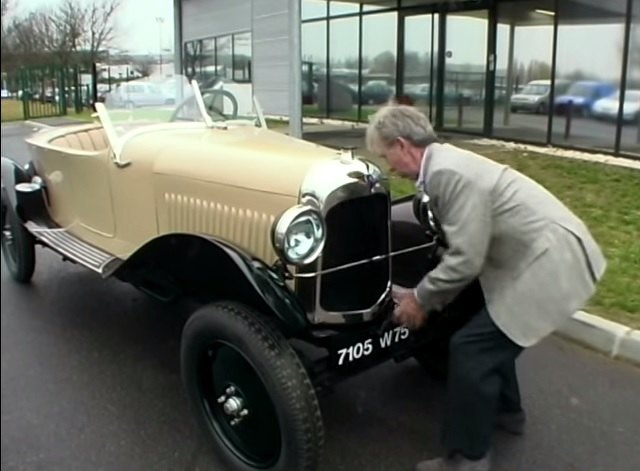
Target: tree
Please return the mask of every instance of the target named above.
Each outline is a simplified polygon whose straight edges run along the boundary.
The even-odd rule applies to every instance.
[[[547,80],[551,78],[551,65],[544,61],[532,60],[527,67],[527,81],[538,80],[546,79]]]
[[[563,78],[573,81],[575,81],[586,80],[590,78],[590,75],[579,69],[576,69],[566,75],[565,73]]]
[[[381,53],[374,57],[373,62],[370,69],[370,73],[386,73],[391,75],[395,74],[396,63],[395,56],[391,51],[385,51]]]
[[[87,66],[99,59],[100,52],[111,45],[115,35],[115,15],[122,0],[92,0],[88,3],[77,0],[63,0],[55,7],[34,9],[20,17],[13,17],[9,22],[6,18],[10,0],[2,0],[2,46],[3,66],[16,68],[21,66],[53,63],[64,66],[83,64]]]
[[[148,77],[153,73],[155,61],[151,56],[147,55],[135,59],[134,63],[136,70],[144,77]]]
[[[116,31],[115,16],[121,4],[121,0],[93,0],[84,8],[83,16],[86,23],[82,43],[83,49],[87,55],[87,62],[90,64],[99,60],[101,51],[111,46],[115,36]],[[76,0],[65,0],[69,3],[73,3]]]

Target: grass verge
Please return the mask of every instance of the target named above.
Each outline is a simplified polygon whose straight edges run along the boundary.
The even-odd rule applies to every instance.
[[[3,99],[1,102],[1,121],[6,122],[19,121],[24,120],[23,105],[22,101],[13,99]],[[69,108],[66,117],[77,119],[83,121],[92,121],[91,115],[93,111],[88,109],[84,109],[77,114],[73,108]],[[53,110],[54,105],[50,104],[38,104],[33,110],[36,112],[41,112],[45,113]]]

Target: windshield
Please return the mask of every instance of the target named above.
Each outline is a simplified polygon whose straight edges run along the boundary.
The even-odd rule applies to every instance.
[[[162,81],[147,79],[142,79],[119,83],[114,86],[106,93],[101,107],[97,107],[99,116],[104,126],[112,128],[112,137],[122,139],[128,134],[145,126],[166,123],[188,123],[192,126],[198,122],[204,127],[218,127],[247,126],[266,127],[263,115],[254,96],[251,83],[238,83],[224,79],[215,79],[203,84],[192,83],[185,76],[176,75]]]
[[[533,85],[528,85],[524,87],[520,94],[525,95],[531,95],[538,96],[545,95],[549,90],[549,86],[540,84],[531,84]]]

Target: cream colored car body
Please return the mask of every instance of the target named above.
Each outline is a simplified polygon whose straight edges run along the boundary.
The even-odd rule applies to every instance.
[[[130,136],[124,143],[120,158],[128,165],[118,165],[101,124],[89,124],[42,131],[27,140],[36,170],[48,189],[49,214],[55,223],[77,237],[120,259],[126,259],[147,242],[165,233],[200,233],[229,241],[268,263],[276,259],[270,237],[271,225],[280,213],[297,203],[301,183],[313,165],[339,157],[337,152],[269,129],[242,125],[208,129],[201,123],[176,123],[145,126],[142,132]]]

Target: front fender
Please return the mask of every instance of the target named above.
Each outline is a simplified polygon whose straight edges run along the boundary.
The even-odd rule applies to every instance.
[[[304,309],[282,278],[262,262],[254,259],[237,248],[225,242],[207,236],[190,234],[167,234],[152,240],[139,249],[118,267],[112,275],[116,277],[148,291],[151,284],[158,286],[162,284],[168,288],[175,288],[180,294],[204,303],[222,300],[231,300],[241,302],[272,316],[277,319],[284,333],[288,335],[301,334],[308,324]]]
[[[1,159],[2,191],[4,194],[6,199],[6,203],[11,207],[18,216],[22,218],[22,212],[18,206],[18,200],[15,187],[20,183],[30,182],[30,177],[26,170],[15,161],[7,157],[2,156]]]

